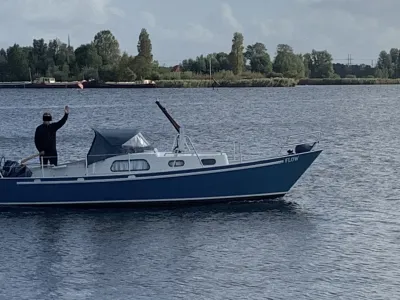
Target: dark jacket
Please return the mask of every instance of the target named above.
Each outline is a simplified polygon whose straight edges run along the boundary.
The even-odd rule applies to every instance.
[[[47,124],[42,124],[37,127],[35,133],[35,143],[36,147],[39,152],[43,151],[47,154],[53,154],[57,152],[56,145],[56,134],[57,130],[61,128],[66,122],[68,118],[68,114],[64,114],[63,118],[60,121],[46,125]]]

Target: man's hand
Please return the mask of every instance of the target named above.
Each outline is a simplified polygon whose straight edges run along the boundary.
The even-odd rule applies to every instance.
[[[66,105],[64,110],[66,114],[69,114],[69,107],[67,106]]]

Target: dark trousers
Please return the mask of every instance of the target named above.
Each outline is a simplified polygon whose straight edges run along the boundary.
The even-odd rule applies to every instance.
[[[49,164],[57,166],[58,162],[58,159],[57,152],[53,153],[47,153],[43,156],[40,157],[42,163],[42,157],[43,159],[43,165],[47,165],[49,162]]]

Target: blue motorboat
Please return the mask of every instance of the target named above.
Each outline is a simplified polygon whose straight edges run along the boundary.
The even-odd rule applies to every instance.
[[[317,149],[318,139],[310,143],[299,144],[276,157],[247,160],[240,159],[231,161],[225,152],[215,151],[197,151],[190,139],[162,105],[157,100],[157,104],[175,128],[177,132],[172,150],[163,152],[152,146],[138,129],[119,129],[95,128],[93,142],[85,158],[59,165],[28,164],[24,162],[3,159],[0,165],[0,205],[60,205],[131,204],[160,204],[206,202],[212,203],[230,201],[277,198],[285,195],[307,170],[323,150]]]

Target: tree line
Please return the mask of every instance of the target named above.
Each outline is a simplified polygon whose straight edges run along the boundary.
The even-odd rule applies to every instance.
[[[214,73],[229,71],[236,75],[252,73],[261,74],[265,77],[308,78],[400,78],[400,50],[395,48],[391,49],[389,53],[382,51],[379,55],[378,61],[375,67],[365,64],[355,64],[351,65],[338,63],[333,63],[333,56],[326,50],[318,51],[313,49],[310,53],[295,53],[292,47],[286,44],[279,44],[276,49],[276,53],[273,59],[264,44],[259,42],[249,45],[245,49],[243,43],[243,35],[240,33],[235,33],[232,40],[232,44],[230,53],[220,52],[183,60],[180,66],[183,71],[188,71],[198,74],[207,74],[211,68],[213,74]]]
[[[15,44],[5,49],[0,49],[0,81],[13,81],[32,80],[39,77],[53,77],[58,81],[93,79],[104,81],[130,81],[148,79],[156,80],[163,79],[177,79],[206,78],[210,71],[214,76],[219,74],[223,77],[237,78],[254,77],[319,78],[339,78],[352,77],[365,78],[369,77],[388,78],[400,78],[400,50],[393,48],[389,52],[381,51],[375,67],[367,65],[349,65],[333,63],[332,55],[326,50],[319,51],[313,50],[309,53],[296,53],[291,46],[284,44],[278,44],[274,58],[269,54],[266,45],[260,42],[244,46],[244,37],[240,32],[234,32],[232,41],[230,53],[221,52],[198,56],[194,58],[185,59],[177,66],[163,67],[153,58],[151,38],[144,27],[140,33],[138,38],[136,55],[130,55],[126,52],[121,53],[119,42],[110,30],[99,31],[89,43],[81,45],[75,49],[70,45],[57,39],[51,40],[47,43],[44,39],[34,39],[31,46],[22,46]]]
[[[34,39],[32,46],[22,46],[15,44],[7,49],[0,49],[0,81],[15,81],[30,80],[40,77],[53,77],[58,81],[93,79],[107,81],[133,81],[138,78],[141,79],[151,77],[152,72],[158,68],[157,62],[153,61],[152,50],[152,45],[146,29],[142,29],[139,35],[137,47],[138,55],[132,56],[125,52],[121,53],[119,43],[113,34],[108,30],[103,30],[98,32],[90,43],[80,45],[75,49],[71,46],[57,39],[52,40],[47,43],[42,39]]]

